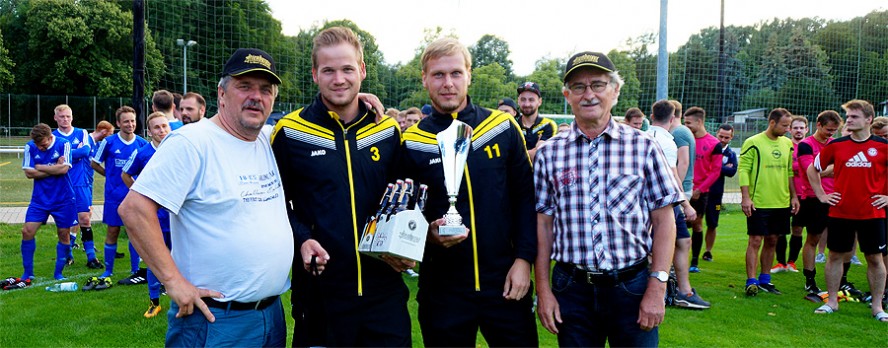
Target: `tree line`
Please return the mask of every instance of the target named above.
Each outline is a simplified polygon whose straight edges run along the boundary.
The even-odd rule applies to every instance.
[[[888,11],[874,11],[844,22],[817,18],[771,19],[751,26],[726,26],[723,62],[723,83],[719,83],[719,28],[709,27],[692,36],[669,56],[669,96],[689,105],[701,106],[715,116],[723,104],[727,114],[744,109],[786,107],[794,113],[813,117],[823,109],[837,109],[841,102],[856,97],[879,103],[888,96],[888,78]],[[441,36],[456,36],[439,28],[427,29],[410,62],[387,64],[373,35],[348,20],[329,21],[301,31],[295,36],[286,36],[264,0],[186,0],[164,1],[146,0],[146,88],[182,91],[183,48],[175,43],[177,39],[194,40],[199,44],[188,49],[187,73],[189,90],[208,96],[212,104],[219,72],[226,59],[237,47],[260,47],[275,56],[283,82],[278,104],[296,107],[308,103],[318,91],[310,77],[312,37],[329,26],[346,26],[355,31],[363,43],[367,73],[362,90],[379,95],[385,105],[403,108],[425,104],[429,98],[421,86],[419,57],[426,44]],[[125,96],[132,95],[132,2],[105,0],[0,0],[0,92],[19,94]],[[566,57],[540,57],[530,75],[520,76],[513,73],[509,43],[493,35],[485,35],[469,46],[473,57],[473,82],[469,90],[474,103],[493,108],[501,97],[514,97],[516,85],[527,80],[537,82],[543,90],[542,113],[562,113],[564,109],[560,78]],[[646,111],[655,100],[657,58],[654,33],[628,39],[623,46],[607,52],[626,81],[614,112],[619,115],[632,106]]]

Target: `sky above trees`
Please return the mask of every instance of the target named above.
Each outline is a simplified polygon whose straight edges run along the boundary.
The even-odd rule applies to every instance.
[[[424,29],[443,28],[446,33],[454,32],[466,45],[477,41],[489,33],[510,43],[515,72],[520,75],[531,74],[540,58],[566,58],[577,51],[594,50],[628,49],[627,40],[649,33],[657,33],[659,29],[660,0],[585,1],[491,0],[476,1],[458,0],[389,0],[381,2],[368,2],[364,0],[312,1],[268,0],[274,18],[280,20],[284,34],[293,35],[329,20],[349,19],[365,30],[374,34],[388,64],[405,63],[412,59],[416,43],[423,39]],[[884,0],[725,0],[725,22],[727,26],[746,26],[773,19],[816,17],[829,20],[848,20],[877,9],[888,9]],[[694,34],[705,28],[719,26],[720,0],[671,0],[668,7],[668,48],[673,53]]]
[[[418,39],[402,43],[410,48],[410,57],[392,63],[382,42],[390,39],[349,19],[315,23],[289,35],[283,28],[288,25],[268,3],[260,0],[221,2],[202,0],[183,0],[175,2],[147,1],[147,87],[149,91],[162,88],[181,92],[183,74],[187,74],[189,90],[205,95],[213,112],[219,71],[227,58],[238,47],[259,47],[274,55],[283,82],[276,109],[289,112],[311,101],[318,90],[311,79],[311,40],[318,31],[337,24],[354,29],[364,44],[367,77],[361,90],[379,95],[385,105],[403,108],[425,104],[429,99],[420,82],[419,54],[428,43],[441,36],[457,36],[473,52],[473,70],[470,94],[476,104],[493,108],[502,97],[515,97],[515,86],[525,81],[538,82],[543,90],[543,113],[565,113],[560,78],[567,54],[547,55],[543,47],[529,53],[518,53],[525,40],[510,40],[494,31],[469,41],[454,30],[438,27],[422,29]],[[726,30],[722,85],[719,81],[718,28],[702,27],[675,44],[669,55],[669,96],[689,105],[700,105],[719,118],[743,109],[786,107],[793,113],[811,116],[851,98],[864,98],[878,103],[888,95],[888,80],[883,79],[888,63],[888,10],[861,10],[847,20],[829,20],[818,18],[772,19],[748,25],[729,25]],[[40,0],[0,1],[0,92],[23,94],[89,95],[116,97],[132,95],[132,17],[128,3],[108,1]],[[600,48],[610,56],[626,81],[614,113],[619,115],[631,106],[647,111],[655,100],[657,37],[650,32],[627,38],[620,45]],[[618,37],[619,30],[598,28],[608,22],[598,15],[596,20],[545,28],[542,22],[490,19],[513,32],[593,32],[597,36]],[[183,48],[176,45],[177,39],[194,40],[199,44],[188,49],[188,62],[183,62]],[[389,5],[391,24],[396,25],[405,11]],[[533,58],[532,68],[524,72],[519,67],[519,59]],[[694,14],[678,11],[670,16],[673,22]],[[459,23],[474,17],[464,12]]]

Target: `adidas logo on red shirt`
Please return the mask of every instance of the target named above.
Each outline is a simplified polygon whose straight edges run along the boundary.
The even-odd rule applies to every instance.
[[[858,154],[845,163],[845,166],[851,168],[868,168],[872,167],[872,163],[868,161],[864,153],[861,150]]]

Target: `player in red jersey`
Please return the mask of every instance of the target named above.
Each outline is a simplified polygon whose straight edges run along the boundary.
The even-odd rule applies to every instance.
[[[817,246],[827,226],[829,205],[818,200],[808,180],[806,170],[813,163],[816,156],[833,140],[833,136],[842,125],[842,120],[838,113],[832,110],[825,110],[818,115],[814,134],[800,141],[796,148],[798,171],[797,175],[801,180],[796,181],[797,192],[801,200],[801,207],[794,219],[800,228],[804,227],[808,230],[803,250],[803,273],[806,279],[805,289],[807,293],[817,295],[820,291],[816,284],[815,275],[816,277],[815,257]],[[834,193],[834,180],[831,167],[820,172],[821,186],[826,194]]]
[[[873,297],[871,308],[874,318],[883,322],[888,322],[888,313],[884,312],[881,301],[885,286],[886,274],[885,264],[886,246],[886,214],[884,209],[888,204],[888,140],[870,135],[870,127],[874,117],[874,110],[871,104],[862,100],[852,100],[842,105],[846,115],[846,128],[852,133],[848,136],[837,139],[826,146],[807,169],[808,176],[816,195],[821,202],[830,204],[829,215],[827,245],[830,251],[825,268],[826,281],[829,297],[827,303],[817,309],[814,313],[831,313],[838,309],[837,293],[842,270],[841,264],[852,249],[856,235],[861,250],[867,259],[867,276]],[[834,164],[835,192],[826,195],[822,187],[818,172]]]

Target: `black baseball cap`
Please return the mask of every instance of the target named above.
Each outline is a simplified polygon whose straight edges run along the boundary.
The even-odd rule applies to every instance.
[[[511,107],[516,111],[520,110],[517,105],[517,103],[512,99],[507,97],[502,99],[498,101],[498,106],[506,105]]]
[[[540,88],[538,84],[533,82],[525,82],[517,88],[517,91],[519,95],[523,92],[526,91],[530,91],[536,94],[540,97],[541,97],[541,92]]]
[[[609,58],[604,53],[587,51],[585,52],[581,52],[574,55],[567,61],[563,78],[563,82],[567,82],[570,74],[577,70],[578,68],[587,67],[597,68],[606,72],[612,72],[617,69],[615,67]]]
[[[282,84],[282,80],[278,76],[275,71],[275,63],[272,57],[266,52],[262,50],[254,48],[240,48],[235,51],[225,64],[222,74],[222,76],[237,76],[252,72],[263,72],[267,74],[271,82],[278,85]]]

